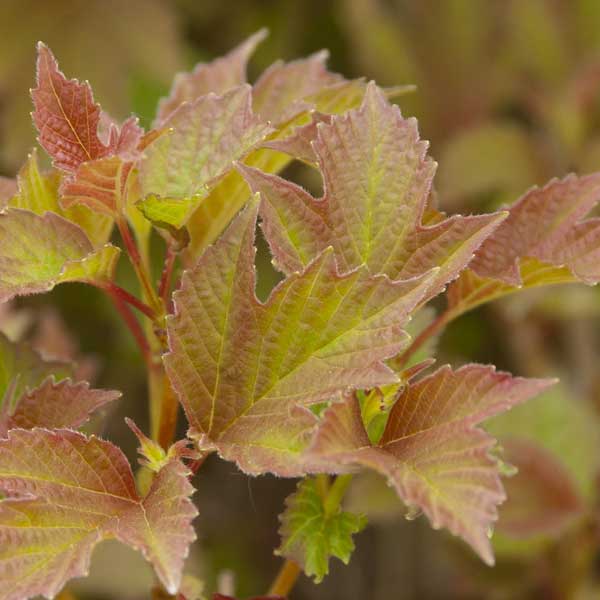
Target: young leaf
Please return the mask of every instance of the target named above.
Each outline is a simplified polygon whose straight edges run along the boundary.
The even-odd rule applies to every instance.
[[[434,295],[459,273],[470,260],[474,251],[505,216],[500,214],[446,219],[432,226],[423,226],[422,219],[436,164],[426,156],[427,143],[419,141],[415,119],[404,120],[398,108],[389,104],[380,90],[373,84],[369,84],[362,106],[341,116],[332,117],[330,124],[318,124],[318,136],[313,145],[324,180],[325,193],[322,199],[316,200],[299,186],[241,165],[240,169],[254,192],[261,192],[263,228],[278,266],[287,274],[302,269],[325,247],[332,245],[342,272],[347,272],[365,263],[373,274],[386,274],[392,279],[406,278],[420,274],[434,267],[441,267],[431,291]]]
[[[56,171],[45,173],[40,173],[36,149],[34,149],[19,172],[18,177],[18,192],[8,201],[8,206],[28,210],[41,216],[47,211],[51,211],[80,226],[88,236],[95,247],[105,244],[109,239],[113,226],[113,222],[111,218],[92,213],[89,208],[82,206],[63,206],[59,199],[60,174]]]
[[[29,429],[36,427],[43,427],[51,429],[60,428],[78,428],[88,420],[90,415],[99,408],[121,396],[120,392],[114,391],[90,389],[88,382],[81,382],[75,383],[68,379],[56,383],[53,378],[48,378],[38,387],[20,397],[17,401],[12,403],[12,410],[0,412],[0,436],[6,435],[7,430],[16,428]]]
[[[256,146],[270,132],[270,127],[258,119],[252,111],[251,88],[247,85],[241,85],[220,96],[210,94],[179,107],[163,124],[170,130],[149,145],[140,164],[140,179],[143,196],[149,196],[148,200],[141,200],[142,211],[147,201],[151,205],[147,215],[152,215],[152,206],[163,202],[168,206],[174,203],[179,207],[183,198],[189,204],[184,212],[165,210],[161,221],[176,227],[183,226],[193,211],[209,190],[209,186],[229,171],[233,162],[242,158]]]
[[[50,598],[56,594],[69,578],[86,575],[92,549],[98,541],[112,536],[141,551],[152,564],[165,588],[173,595],[179,587],[182,565],[189,545],[195,538],[191,522],[197,513],[189,498],[193,490],[188,481],[188,471],[179,460],[170,461],[157,475],[148,494],[143,499],[138,496],[130,467],[123,453],[115,446],[94,436],[90,437],[68,430],[16,430],[9,431],[9,438],[0,441],[0,488],[10,496],[0,501],[0,597],[4,600],[20,600],[40,594]]]
[[[350,395],[344,403],[334,403],[326,412],[308,454],[312,458],[321,459],[328,470],[338,470],[345,465],[359,465],[371,468],[387,477],[405,504],[424,511],[434,528],[445,527],[468,542],[487,564],[494,564],[488,531],[497,518],[497,507],[505,498],[500,480],[498,464],[488,453],[496,440],[474,425],[535,395],[553,382],[545,380],[524,379],[497,372],[491,366],[467,365],[454,372],[447,366],[415,383],[405,386],[390,413],[386,428],[378,444],[371,444],[361,419],[360,407],[355,397]]]
[[[38,387],[45,380],[50,377],[60,381],[72,374],[72,368],[67,364],[55,361],[45,361],[26,344],[12,342],[0,333],[0,421],[4,420],[6,416],[11,414],[26,393]]]
[[[286,499],[286,509],[280,517],[282,542],[276,553],[292,559],[301,565],[306,575],[314,577],[319,584],[329,571],[329,557],[334,556],[340,559],[344,564],[348,564],[354,548],[352,537],[366,526],[366,518],[343,511],[338,507],[334,513],[328,514],[321,494],[319,493],[315,479],[307,478],[299,483],[297,491]]]
[[[265,39],[267,33],[266,29],[261,29],[224,56],[216,59],[210,63],[198,63],[190,73],[180,73],[176,75],[169,96],[160,100],[157,115],[155,126],[162,126],[169,116],[184,102],[190,102],[210,93],[223,94],[231,89],[247,82],[246,71],[248,61],[258,45]]]
[[[100,120],[100,106],[94,102],[92,92],[88,83],[81,83],[74,79],[68,80],[58,68],[58,64],[50,49],[40,42],[38,46],[37,73],[37,86],[31,91],[35,109],[32,116],[39,133],[38,140],[52,158],[55,166],[69,172],[74,172],[82,163],[105,156],[109,150],[108,146],[104,145],[98,135],[98,127]]]
[[[96,251],[84,233],[78,226],[51,212],[46,212],[41,216],[29,211],[18,209],[6,209],[0,216],[0,237],[3,243],[0,252],[0,301],[5,301],[18,295],[46,292],[61,282],[78,281],[98,285],[112,280],[120,249],[108,243]]]
[[[449,288],[449,305],[453,312],[460,313],[521,288],[578,281],[591,285],[600,281],[600,220],[596,218],[583,219],[600,200],[600,175],[594,174],[581,177],[570,175],[561,180],[553,180],[542,188],[533,188],[511,207],[508,217],[477,251],[475,258],[457,281]]]
[[[270,66],[260,77],[254,85],[253,94],[253,103],[256,114],[262,119],[277,124],[281,124],[314,107],[314,103],[310,97],[329,87],[340,83],[344,81],[343,77],[327,70],[326,63],[328,56],[328,51],[322,51],[305,58],[286,63],[279,61]]]
[[[321,53],[307,59],[286,64],[278,62],[265,72],[253,89],[253,100],[261,110],[261,116],[269,121],[275,130],[243,162],[268,173],[278,173],[293,159],[280,151],[272,151],[270,146],[278,140],[284,141],[293,137],[310,119],[310,112],[314,110],[324,113],[340,113],[359,105],[364,95],[365,85],[362,80],[346,81],[338,75],[326,71],[324,67],[325,54]],[[206,247],[214,242],[250,197],[247,186],[237,172],[232,172],[218,183],[192,216],[188,224],[191,240],[188,253],[198,258]],[[279,102],[284,90],[287,103]]]
[[[65,207],[72,207],[76,205],[83,205],[97,212],[103,213],[111,217],[115,217],[124,211],[126,204],[127,190],[129,183],[129,177],[134,164],[132,161],[124,161],[120,156],[111,156],[83,163],[79,166],[73,177],[65,182],[62,188],[62,202]]]
[[[303,470],[296,460],[314,423],[314,415],[301,407],[330,398],[347,387],[360,388],[396,382],[398,377],[381,362],[399,351],[407,341],[403,328],[411,312],[427,291],[432,275],[393,283],[386,276],[371,277],[364,268],[339,276],[332,251],[325,251],[301,273],[290,276],[275,289],[265,305],[256,300],[253,244],[257,207],[255,202],[238,216],[215,245],[207,249],[195,267],[184,274],[181,287],[174,295],[175,315],[167,320],[170,350],[164,359],[169,376],[185,409],[194,436],[204,448],[217,449],[222,456],[237,463],[244,471],[255,474],[267,472],[291,476]]]

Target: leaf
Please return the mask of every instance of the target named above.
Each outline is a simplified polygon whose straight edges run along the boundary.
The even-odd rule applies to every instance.
[[[253,88],[253,103],[256,114],[262,119],[275,124],[281,124],[314,107],[314,103],[308,98],[327,88],[344,81],[343,77],[337,74],[329,72],[326,67],[326,62],[329,55],[327,51],[321,51],[306,58],[288,62],[278,61],[265,70],[256,82]]]
[[[516,539],[526,543],[539,540],[546,541],[558,537],[577,515],[595,501],[600,457],[598,453],[600,438],[597,416],[591,408],[564,385],[558,385],[510,412],[495,418],[486,424],[486,430],[496,437],[504,451],[500,457],[517,468],[518,472],[506,481],[508,499],[501,509],[497,530],[499,535],[496,545],[503,551],[522,551],[523,543],[515,544]],[[503,543],[506,538],[510,538],[508,545]]]
[[[127,193],[129,182],[129,177],[134,165],[133,161],[124,161],[120,156],[111,156],[83,163],[78,168],[73,178],[66,181],[62,188],[62,201],[64,206],[69,207],[76,205],[84,205],[97,212],[105,214],[111,217],[115,217],[124,211],[126,204]]]
[[[43,382],[40,386],[26,393],[11,403],[12,409],[0,412],[0,435],[5,437],[7,430],[16,428],[31,429],[35,427],[43,427],[51,429],[66,428],[78,428],[86,422],[91,414],[104,405],[119,398],[122,393],[114,391],[91,389],[87,382],[74,383],[68,378],[57,383],[52,376]]]
[[[322,497],[319,493],[315,478],[301,480],[296,491],[286,499],[286,509],[280,517],[281,523],[280,533],[282,542],[276,553],[296,561],[303,569],[306,575],[314,577],[316,583],[320,583],[329,571],[329,557],[334,556],[340,559],[344,564],[348,564],[355,547],[352,536],[362,530],[366,525],[365,517],[342,511],[339,507],[334,513],[328,514]]]
[[[76,225],[51,212],[46,212],[41,216],[29,211],[18,209],[8,209],[0,214],[0,237],[2,244],[0,251],[0,301],[5,301],[18,295],[46,292],[61,282],[78,281],[98,285],[111,281],[120,250],[108,243],[96,251],[83,231]]]
[[[12,342],[0,333],[0,421],[13,411],[26,393],[38,387],[47,377],[52,377],[59,381],[71,375],[73,369],[67,364],[56,361],[45,361],[27,345],[23,343]]]
[[[210,93],[223,94],[231,89],[247,82],[246,71],[248,61],[260,42],[264,40],[267,34],[266,29],[261,29],[224,56],[220,57],[209,63],[198,63],[191,72],[176,74],[169,96],[160,100],[158,108],[155,126],[161,126],[172,113],[184,102],[190,102]]]
[[[233,162],[242,158],[256,146],[270,132],[270,127],[258,119],[252,110],[250,85],[242,85],[231,90],[222,96],[208,95],[181,106],[168,118],[164,125],[170,130],[149,145],[140,164],[140,179],[143,196],[151,195],[149,202],[155,204],[161,202],[156,197],[163,198],[167,205],[182,199],[191,204],[185,212],[166,213],[177,217],[170,220],[169,224],[178,227],[183,226],[200,201],[207,195],[210,186],[230,170]]]
[[[35,148],[18,174],[18,192],[9,201],[8,206],[28,210],[41,216],[47,211],[51,211],[80,226],[88,236],[95,247],[107,243],[113,227],[113,219],[92,213],[87,207],[79,206],[65,207],[61,205],[59,198],[60,175],[56,170],[45,173],[40,173],[37,152]]]
[[[559,460],[541,446],[529,440],[509,437],[503,443],[504,452],[502,458],[517,469],[517,473],[508,479],[505,485],[509,501],[502,507],[498,524],[498,531],[514,539],[527,539],[537,535],[558,536],[578,517],[583,514],[585,505],[568,470]]]
[[[345,80],[338,75],[326,71],[324,66],[325,54],[319,53],[308,58],[290,63],[277,63],[265,72],[253,88],[253,99],[261,109],[264,116],[275,129],[258,148],[249,154],[243,162],[265,172],[278,173],[293,159],[281,151],[273,151],[270,147],[278,140],[284,142],[295,134],[310,121],[310,113],[314,110],[323,113],[341,113],[360,104],[365,92],[365,86],[362,80]],[[191,259],[198,258],[207,246],[215,241],[250,197],[246,184],[237,172],[231,172],[211,190],[210,194],[202,201],[188,223],[191,241],[188,251]]]
[[[38,140],[52,158],[55,166],[69,172],[74,172],[82,163],[106,156],[110,148],[103,144],[98,135],[98,127],[100,119],[100,106],[95,103],[89,84],[80,82],[74,79],[68,80],[59,69],[57,61],[48,47],[39,41],[38,46],[37,73],[37,86],[31,91],[35,109],[32,116],[39,133]]]
[[[312,403],[329,399],[347,387],[360,388],[396,382],[398,377],[381,362],[399,351],[408,341],[403,329],[411,312],[426,292],[432,275],[393,283],[386,276],[370,277],[364,268],[339,276],[332,251],[325,251],[301,273],[292,275],[274,289],[266,303],[260,303],[255,296],[254,249],[253,245],[257,206],[255,202],[238,216],[215,245],[207,249],[194,268],[183,275],[181,289],[174,294],[175,314],[167,320],[170,353],[163,357],[169,377],[184,407],[195,438],[202,449],[217,449],[224,458],[235,461],[242,470],[255,474],[267,471],[288,476],[304,472],[297,460],[316,417],[304,408]]]
[[[194,535],[191,522],[197,513],[189,498],[192,492],[186,467],[178,460],[171,461],[158,473],[148,494],[142,499],[138,495],[130,467],[123,453],[115,446],[94,436],[90,437],[68,430],[49,431],[44,429],[24,430],[11,430],[8,439],[0,441],[0,487],[10,496],[0,501],[0,597],[4,600],[22,600],[39,594],[52,598],[70,578],[86,575],[92,550],[101,539],[113,537],[141,551],[153,565],[161,581],[170,593],[174,594],[179,587],[183,560]]]
[[[488,532],[497,517],[497,507],[505,498],[500,480],[498,463],[488,454],[496,440],[475,426],[480,422],[532,397],[553,382],[547,380],[523,379],[480,365],[468,365],[454,371],[445,366],[417,382],[404,387],[390,413],[386,428],[378,444],[371,445],[361,419],[360,407],[355,397],[349,396],[344,403],[334,403],[326,412],[308,454],[310,458],[323,460],[323,468],[336,471],[353,464],[371,468],[388,478],[402,500],[409,506],[423,511],[435,529],[445,527],[468,542],[487,564],[494,564]]]
[[[365,263],[373,274],[386,274],[392,279],[406,278],[421,274],[434,267],[441,267],[430,291],[434,296],[468,264],[474,251],[505,216],[500,214],[468,217],[452,217],[428,227],[421,223],[436,164],[425,155],[427,144],[418,140],[415,119],[403,120],[397,107],[390,105],[377,87],[369,83],[362,106],[341,116],[332,117],[330,124],[318,124],[318,136],[313,145],[324,180],[325,195],[318,201],[297,185],[243,166],[238,166],[254,192],[261,192],[263,228],[278,267],[285,273],[301,270],[328,245],[333,246],[341,272],[347,272]]]
[[[600,200],[600,174],[594,174],[581,177],[570,175],[561,180],[553,180],[541,188],[534,188],[527,193],[510,208],[508,217],[493,234],[480,247],[469,267],[449,289],[449,305],[453,313],[459,314],[479,305],[522,288],[579,281],[592,285],[600,281],[600,220],[596,218],[583,219]]]

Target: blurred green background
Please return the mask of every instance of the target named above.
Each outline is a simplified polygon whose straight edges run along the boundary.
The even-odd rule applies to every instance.
[[[1,0],[0,5],[0,172],[12,177],[35,142],[28,91],[34,80],[35,42],[40,39],[50,45],[66,74],[89,80],[102,107],[119,120],[135,112],[147,126],[152,120],[158,98],[167,93],[174,73],[220,55],[263,26],[271,31],[251,62],[251,80],[275,59],[290,60],[327,47],[331,52],[330,68],[349,77],[363,76],[382,85],[416,84],[417,90],[398,101],[404,114],[418,116],[422,136],[431,141],[431,153],[440,164],[435,184],[440,208],[453,214],[488,211],[517,198],[530,186],[571,171],[582,173],[600,170],[600,2],[596,0],[249,0]],[[561,376],[560,388],[491,425],[508,451],[519,439],[543,449],[566,475],[538,488],[526,471],[506,481],[509,493],[520,499],[502,509],[507,524],[540,512],[553,529],[517,539],[501,521],[494,538],[499,560],[495,570],[482,566],[467,548],[443,533],[432,531],[424,519],[406,522],[403,508],[381,481],[359,477],[349,497],[350,506],[369,513],[372,525],[356,538],[358,548],[349,567],[333,562],[331,575],[318,587],[303,579],[292,598],[322,600],[600,598],[600,531],[598,506],[600,378],[600,294],[594,289],[571,287],[529,292],[478,310],[456,321],[439,341],[438,363],[490,362],[521,376]],[[144,368],[126,329],[121,327],[110,304],[94,289],[73,285],[0,309],[0,329],[28,338],[48,355],[78,358],[86,376],[94,376],[98,385],[124,390],[124,399],[100,431],[134,454],[134,441],[121,419],[126,414],[145,424]],[[240,597],[265,590],[281,562],[271,554],[277,543],[277,516],[295,483],[267,477],[249,480],[231,466],[212,457],[196,479],[199,541],[188,565],[205,579],[209,590],[233,585]],[[125,549],[106,543],[95,555],[91,578],[72,586],[83,599],[146,598],[152,575],[140,559]],[[570,485],[581,500],[581,509],[573,518],[560,512],[560,492]],[[265,297],[275,277],[262,250],[259,295]],[[305,170],[294,167],[294,178],[311,185]],[[124,260],[120,278],[133,281]],[[554,485],[557,501],[543,495]]]

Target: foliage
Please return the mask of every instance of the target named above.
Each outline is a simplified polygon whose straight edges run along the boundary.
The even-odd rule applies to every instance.
[[[153,128],[145,132],[134,117],[116,124],[95,101],[89,83],[65,78],[49,48],[39,43],[33,121],[54,167],[43,174],[34,151],[13,182],[5,182],[0,227],[0,300],[41,293],[67,282],[89,283],[109,295],[138,344],[148,371],[150,435],[128,420],[138,440],[141,465],[136,477],[122,450],[108,440],[76,431],[96,411],[121,395],[76,380],[74,367],[40,357],[28,347],[1,337],[0,488],[0,599],[54,597],[71,578],[86,575],[94,545],[111,537],[140,551],[153,567],[159,582],[154,597],[201,598],[203,587],[184,575],[184,561],[195,538],[192,476],[212,452],[249,474],[301,478],[282,515],[280,554],[288,558],[269,596],[287,596],[301,568],[318,582],[327,574],[330,556],[348,562],[365,518],[340,508],[353,472],[367,468],[384,476],[413,516],[422,510],[435,530],[443,527],[464,540],[488,564],[495,562],[490,536],[505,496],[501,478],[508,470],[491,434],[477,426],[538,394],[555,380],[514,376],[487,365],[442,366],[427,376],[435,336],[453,319],[477,305],[526,287],[568,282],[598,283],[599,230],[596,218],[584,219],[599,199],[598,174],[552,181],[499,212],[475,216],[445,215],[437,209],[432,187],[436,165],[419,136],[415,119],[406,119],[389,98],[401,91],[332,74],[325,66],[326,53],[269,67],[252,86],[246,79],[246,62],[265,34],[260,31],[222,58],[176,77],[169,97],[160,102]],[[519,455],[519,441],[508,448],[507,459],[517,456],[537,486],[520,493],[539,498],[563,485],[541,448]],[[256,296],[255,237],[257,218],[281,278],[263,303]],[[320,199],[278,174],[293,160],[301,160],[322,177],[324,192]],[[164,266],[158,286],[152,279],[149,241],[154,228],[163,238]],[[128,255],[139,284],[139,294],[117,284],[116,266],[122,252]],[[583,501],[575,490],[550,509],[562,528],[564,512],[578,514]],[[431,321],[422,308],[439,295],[447,296],[448,308]],[[188,428],[185,438],[176,440],[179,402],[184,410]],[[414,314],[423,322],[413,341],[407,329]],[[511,527],[520,533],[529,526],[513,514]],[[119,232],[122,248],[108,242],[114,226]]]

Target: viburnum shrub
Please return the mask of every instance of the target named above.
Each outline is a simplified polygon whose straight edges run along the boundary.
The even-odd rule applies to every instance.
[[[118,399],[121,393],[96,389],[76,378],[72,365],[45,361],[27,346],[0,337],[0,490],[0,599],[9,600],[56,595],[70,578],[86,575],[94,546],[112,537],[140,551],[157,573],[154,597],[201,598],[201,583],[183,574],[184,561],[195,538],[192,476],[213,451],[252,477],[267,473],[300,481],[282,509],[279,554],[286,559],[268,595],[287,596],[301,570],[319,582],[327,573],[331,555],[347,563],[354,548],[352,536],[366,525],[364,517],[340,508],[354,472],[370,468],[385,477],[411,512],[422,511],[435,528],[445,528],[463,539],[487,564],[494,564],[489,536],[504,496],[500,475],[507,470],[494,439],[477,425],[546,389],[554,381],[516,377],[482,364],[434,368],[430,340],[452,320],[478,305],[529,287],[576,281],[593,284],[600,280],[600,222],[585,218],[600,198],[600,174],[556,180],[530,191],[504,211],[484,215],[447,217],[437,209],[432,183],[436,166],[419,137],[415,119],[405,119],[389,98],[402,91],[346,79],[325,69],[323,52],[291,63],[275,63],[251,86],[246,81],[246,62],[263,35],[261,31],[222,58],[176,77],[170,96],[160,102],[153,128],[146,133],[133,117],[118,125],[95,102],[88,84],[65,78],[49,48],[39,44],[33,120],[54,168],[42,173],[34,150],[14,181],[2,180],[3,206],[0,216],[0,299],[5,301],[74,281],[92,284],[109,295],[135,338],[147,366],[150,431],[146,434],[127,420],[138,440],[141,463],[136,476],[122,451],[109,441],[77,431],[94,411]],[[263,303],[255,295],[255,235],[257,219],[282,279]],[[321,199],[275,174],[297,158],[321,174],[324,190]],[[124,250],[139,280],[139,293],[123,289],[115,282],[115,266]],[[164,240],[164,269],[157,285],[151,276],[149,239],[154,228]],[[447,307],[428,322],[422,307],[444,294]],[[187,419],[187,438],[174,440],[180,403]],[[420,328],[412,341],[405,327],[417,312]],[[119,231],[123,249],[108,242],[114,227]]]

